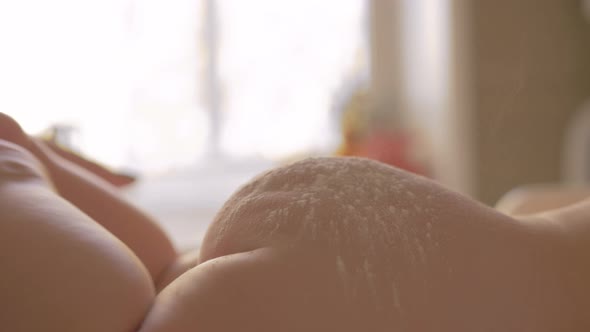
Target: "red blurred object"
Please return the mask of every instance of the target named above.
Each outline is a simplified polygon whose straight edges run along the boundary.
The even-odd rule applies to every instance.
[[[415,145],[412,136],[405,132],[399,132],[393,133],[386,131],[374,131],[366,136],[362,141],[349,148],[344,154],[349,155],[370,158],[405,170],[411,172],[425,176],[429,176],[428,168],[415,157],[412,150]]]

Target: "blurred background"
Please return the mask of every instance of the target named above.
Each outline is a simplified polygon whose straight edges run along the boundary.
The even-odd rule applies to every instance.
[[[492,206],[510,188],[533,183],[582,183],[590,179],[590,117],[584,102],[590,95],[590,24],[585,18],[585,4],[579,0],[247,0],[23,0],[0,2],[0,110],[15,117],[30,134],[42,134],[62,146],[125,174],[137,176],[136,182],[121,189],[126,196],[153,214],[181,247],[196,245],[218,208],[238,186],[265,169],[305,157],[329,155],[356,155],[377,159],[426,176]]]

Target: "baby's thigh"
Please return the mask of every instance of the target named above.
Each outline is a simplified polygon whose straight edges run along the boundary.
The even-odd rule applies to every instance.
[[[504,195],[496,204],[496,209],[504,213],[511,215],[528,215],[545,212],[551,210],[565,207],[582,201],[590,197],[590,188],[586,186],[543,185],[530,185],[515,188]]]
[[[17,147],[0,141],[0,265],[2,269],[0,276],[0,330],[15,331],[130,331],[141,321],[153,298],[153,287],[145,270],[134,255],[118,240],[88,217],[54,193],[33,157]]]
[[[310,250],[285,250],[274,248],[261,248],[250,251],[215,258],[197,266],[175,280],[158,295],[155,304],[139,332],[175,331],[179,332],[190,331],[254,331],[259,332],[292,331],[361,331],[367,328],[368,317],[361,312],[357,311],[349,304],[340,284],[335,266],[330,256]]]

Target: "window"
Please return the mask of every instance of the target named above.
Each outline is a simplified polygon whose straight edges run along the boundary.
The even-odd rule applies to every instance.
[[[127,167],[149,173],[192,164],[207,153],[229,157],[283,158],[298,153],[329,150],[336,144],[337,136],[330,110],[333,94],[345,79],[368,71],[365,19],[366,0],[317,1],[227,0],[77,0],[23,0],[0,4],[0,94],[0,109],[16,117],[29,132],[37,132],[57,122],[77,127],[76,147],[101,161],[116,167]]]
[[[222,107],[223,124],[221,130],[221,148],[230,155],[260,155],[270,158],[286,157],[290,154],[333,150],[337,137],[331,121],[334,117],[330,112],[333,94],[349,76],[368,71],[366,37],[363,25],[365,20],[365,2],[357,0],[325,1],[306,0],[296,1],[257,0],[248,1],[231,0],[218,2],[220,34],[219,55],[220,78],[224,87],[224,101]]]

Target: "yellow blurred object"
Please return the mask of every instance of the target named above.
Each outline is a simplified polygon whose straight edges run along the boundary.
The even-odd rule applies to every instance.
[[[368,114],[370,98],[369,94],[369,90],[365,88],[362,88],[355,91],[348,102],[344,107],[341,118],[341,128],[343,137],[343,141],[337,150],[335,155],[342,156],[352,156],[357,154],[359,145],[361,144],[368,131],[369,123]]]
[[[354,89],[346,103],[342,106],[341,119],[342,142],[335,154],[339,156],[357,156],[377,160],[417,174],[428,176],[430,172],[429,168],[425,162],[416,158],[417,147],[415,133],[404,126],[399,117],[394,116],[396,110],[382,110],[378,113],[372,103],[371,90],[365,86]]]

